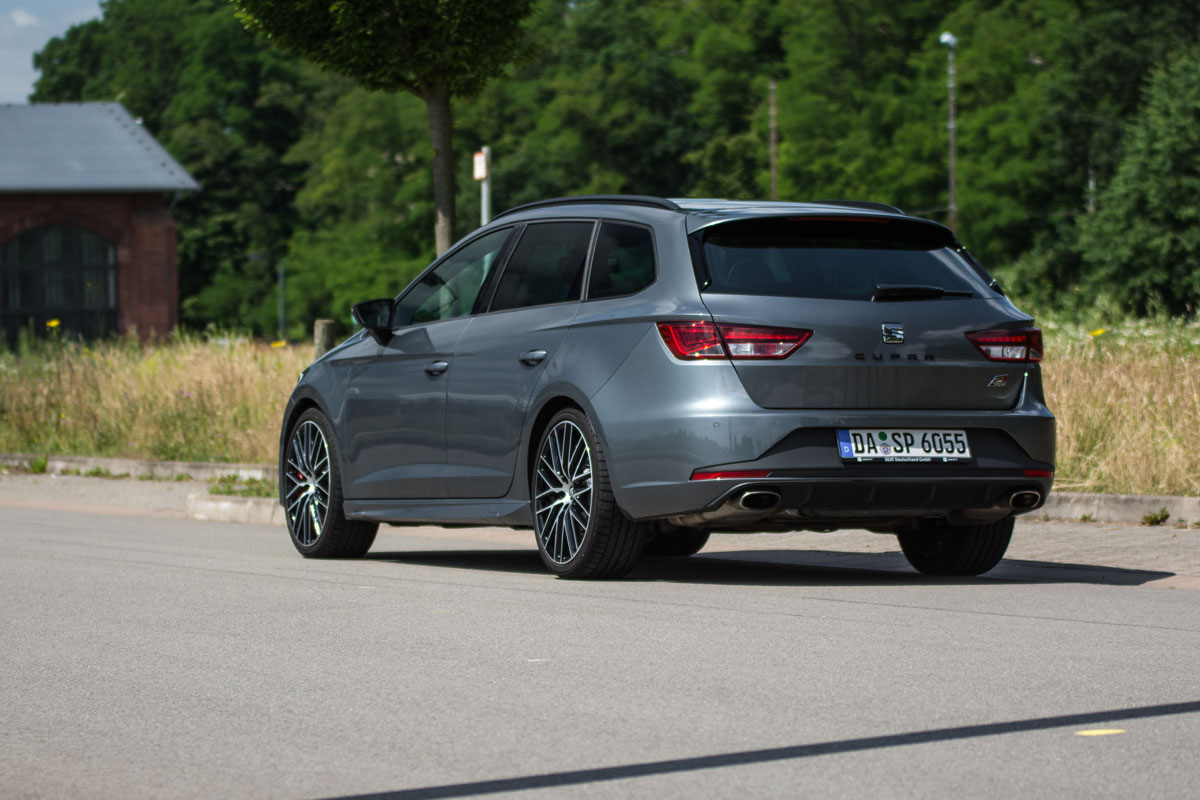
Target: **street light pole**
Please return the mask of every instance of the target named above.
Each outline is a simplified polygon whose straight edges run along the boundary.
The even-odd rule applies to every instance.
[[[958,210],[956,180],[956,111],[955,82],[955,50],[959,40],[947,30],[941,34],[939,42],[947,47],[948,59],[947,69],[948,107],[949,120],[948,125],[949,136],[948,177],[949,199],[948,208],[950,229],[957,235]]]

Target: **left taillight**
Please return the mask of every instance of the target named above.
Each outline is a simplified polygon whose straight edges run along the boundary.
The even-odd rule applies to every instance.
[[[782,359],[788,357],[812,336],[812,330],[724,324],[702,322],[660,322],[656,324],[666,345],[677,358],[684,360],[715,359]]]
[[[965,334],[968,340],[984,354],[989,360],[1009,362],[1040,362],[1043,357],[1042,332],[1036,327],[1013,329],[1003,329],[969,332]]]

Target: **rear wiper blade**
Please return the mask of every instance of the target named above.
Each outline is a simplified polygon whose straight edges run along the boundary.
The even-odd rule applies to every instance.
[[[958,297],[974,297],[973,293],[969,291],[947,290],[941,287],[924,285],[888,285],[880,284],[875,287],[872,297],[873,302],[918,299],[934,299],[947,296]]]

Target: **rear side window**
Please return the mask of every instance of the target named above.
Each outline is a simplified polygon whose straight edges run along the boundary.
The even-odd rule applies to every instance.
[[[987,297],[993,294],[969,265],[953,251],[953,241],[948,232],[934,226],[901,220],[852,219],[772,218],[727,223],[711,227],[704,233],[703,252],[710,282],[707,292],[870,301],[877,286],[926,286]]]
[[[588,300],[634,294],[652,283],[655,279],[655,262],[653,237],[648,229],[637,226],[606,222],[601,225],[593,258],[588,289]]]
[[[594,226],[593,222],[552,222],[532,224],[525,229],[502,275],[491,305],[491,310],[495,311],[576,300],[580,299],[584,262]]]

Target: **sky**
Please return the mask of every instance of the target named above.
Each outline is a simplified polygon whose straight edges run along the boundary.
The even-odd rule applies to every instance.
[[[99,0],[20,0],[16,2],[0,0],[0,104],[14,103],[25,104],[38,76],[32,65],[32,56],[52,38],[62,35],[72,25],[100,16]]]

